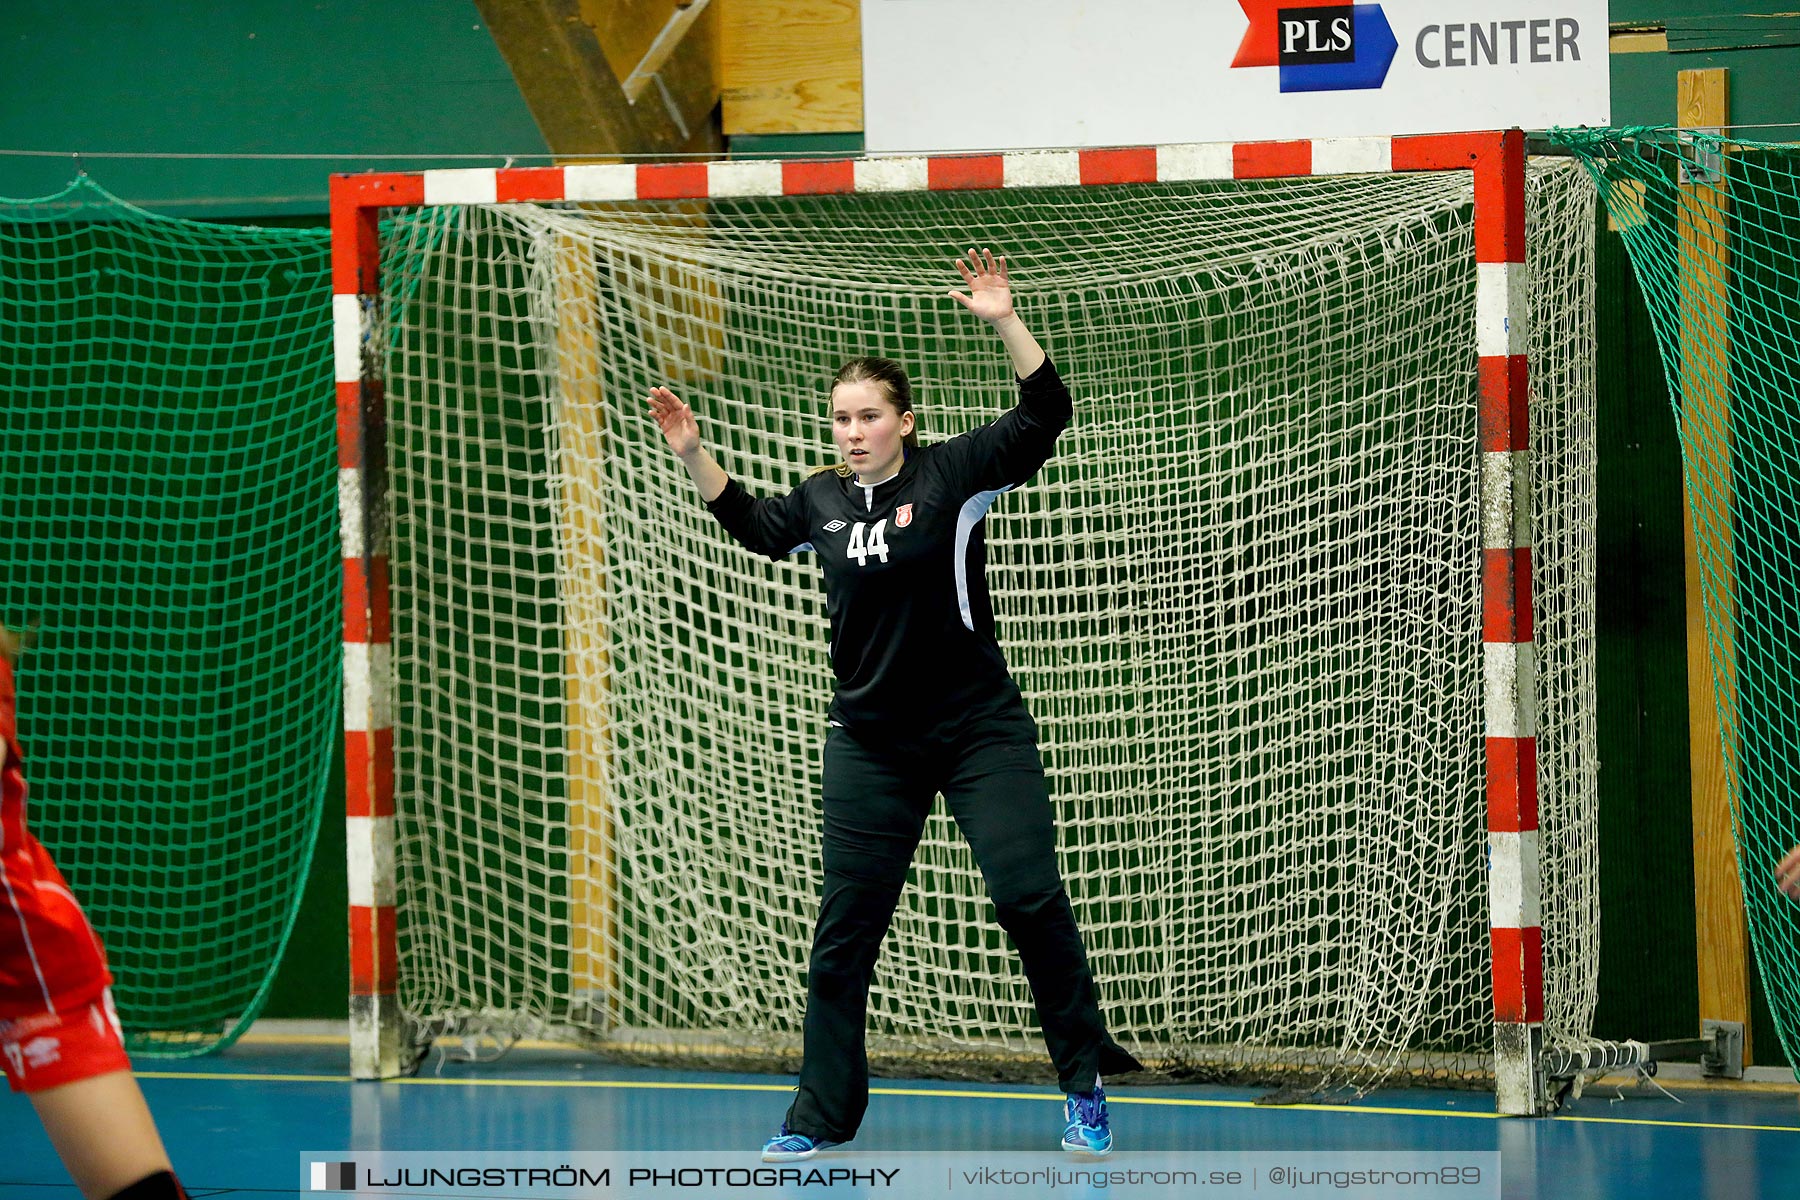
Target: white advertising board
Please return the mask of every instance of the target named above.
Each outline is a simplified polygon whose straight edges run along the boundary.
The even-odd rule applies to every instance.
[[[1095,146],[1387,135],[1609,123],[1608,17],[1606,0],[1385,0],[1372,4],[1331,4],[1308,0],[862,0],[866,149],[873,153]]]

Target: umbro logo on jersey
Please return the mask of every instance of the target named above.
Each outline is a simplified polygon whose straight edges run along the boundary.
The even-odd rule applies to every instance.
[[[834,519],[823,527],[826,532],[834,533],[846,528],[848,523],[840,519]]]
[[[908,503],[897,508],[895,518],[895,528],[903,528],[909,526],[912,520],[912,504]]]

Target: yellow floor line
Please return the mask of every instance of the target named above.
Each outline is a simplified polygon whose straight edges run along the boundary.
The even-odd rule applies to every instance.
[[[1800,1082],[1754,1081],[1704,1078],[1684,1079],[1657,1077],[1656,1085],[1671,1090],[1714,1091],[1735,1094],[1748,1092],[1793,1094],[1800,1098]],[[348,1047],[348,1036],[343,1034],[306,1034],[246,1033],[236,1044],[334,1046]],[[589,1048],[563,1041],[523,1040],[513,1044],[512,1049],[561,1052],[574,1056],[586,1057],[590,1055]],[[1614,1075],[1591,1080],[1586,1086],[1587,1091],[1636,1086],[1636,1075]],[[459,1039],[446,1039],[446,1044],[461,1046]],[[618,1047],[628,1051],[632,1046]]]
[[[411,1086],[595,1088],[622,1090],[667,1090],[786,1093],[793,1090],[790,1084],[745,1084],[619,1080],[533,1080],[527,1079],[411,1077],[386,1080],[388,1084]],[[1112,1094],[1107,1098],[1111,1104],[1226,1109],[1257,1109],[1357,1115],[1381,1115],[1490,1120],[1511,1119],[1494,1112],[1343,1105],[1304,1105],[1260,1106],[1251,1101]],[[141,1079],[289,1083],[355,1083],[346,1075],[334,1075],[136,1071]],[[1573,1115],[1547,1117],[1551,1121],[1677,1128],[1800,1133],[1800,1126],[1783,1126]],[[871,1087],[871,1095],[1043,1102],[1060,1100],[1060,1094],[943,1089]]]

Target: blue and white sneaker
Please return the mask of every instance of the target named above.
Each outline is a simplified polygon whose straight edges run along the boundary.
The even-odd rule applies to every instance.
[[[778,1134],[765,1144],[761,1157],[764,1162],[786,1162],[810,1159],[820,1151],[838,1145],[838,1143],[823,1139],[815,1139],[806,1135],[792,1132],[784,1121]]]
[[[1112,1141],[1106,1101],[1103,1088],[1098,1083],[1092,1093],[1068,1095],[1065,1105],[1066,1127],[1060,1147],[1067,1152],[1095,1157],[1104,1157],[1112,1151]]]

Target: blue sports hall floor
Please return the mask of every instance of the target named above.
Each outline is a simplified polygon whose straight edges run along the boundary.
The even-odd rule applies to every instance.
[[[352,1083],[341,1036],[254,1033],[220,1055],[180,1062],[138,1061],[141,1083],[180,1173],[195,1198],[303,1195],[305,1153],[448,1151],[658,1151],[752,1165],[789,1101],[791,1078],[667,1071],[607,1065],[574,1050],[522,1047],[491,1063],[429,1058],[417,1078],[379,1083]],[[1501,1196],[1637,1200],[1800,1196],[1800,1090],[1790,1081],[1704,1087],[1665,1079],[1669,1094],[1642,1085],[1594,1085],[1551,1118],[1497,1118],[1491,1094],[1395,1088],[1343,1106],[1257,1107],[1252,1101],[1267,1089],[1196,1086],[1110,1089],[1116,1147],[1108,1166],[1174,1151],[1196,1162],[1239,1152],[1269,1158],[1299,1152],[1498,1152]],[[878,1080],[862,1132],[850,1150],[822,1154],[813,1164],[869,1162],[883,1154],[924,1150],[999,1153],[1053,1150],[1061,1132],[1060,1096],[1046,1087]],[[0,1095],[0,1200],[79,1200],[23,1097]],[[718,1195],[880,1195],[881,1189],[745,1187]],[[1257,1195],[1427,1195],[1407,1189],[1275,1189],[1264,1179]],[[424,1188],[404,1195],[529,1195],[511,1188],[464,1191]],[[1103,1195],[1105,1188],[1019,1190],[1024,1195]],[[1252,1195],[1213,1187],[1194,1195]]]

